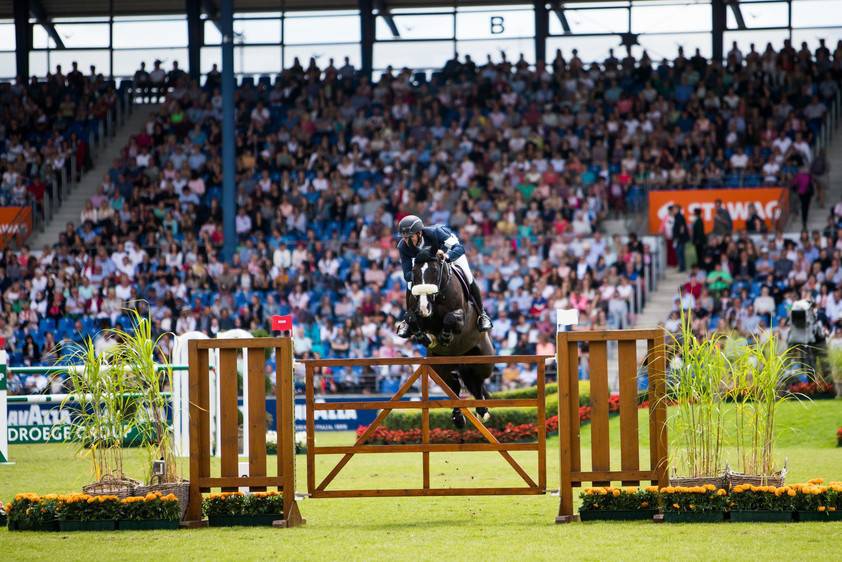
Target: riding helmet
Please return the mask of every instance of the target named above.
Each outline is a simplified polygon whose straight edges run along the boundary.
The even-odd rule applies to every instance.
[[[422,221],[418,216],[412,215],[408,215],[399,221],[399,233],[402,237],[416,234],[421,231],[424,225]]]

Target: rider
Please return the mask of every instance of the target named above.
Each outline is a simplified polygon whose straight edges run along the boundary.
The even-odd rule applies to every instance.
[[[470,269],[464,248],[454,233],[447,227],[443,225],[436,225],[429,227],[425,227],[421,219],[414,215],[408,215],[399,221],[398,230],[402,239],[398,245],[405,280],[410,284],[412,280],[412,271],[414,259],[421,250],[427,250],[431,253],[435,252],[436,256],[449,262],[458,267],[462,272],[469,286],[471,296],[479,311],[477,326],[480,332],[491,331],[492,323],[483,306],[480,291]],[[397,336],[404,338],[408,338],[412,330],[408,323],[404,320],[397,325]]]

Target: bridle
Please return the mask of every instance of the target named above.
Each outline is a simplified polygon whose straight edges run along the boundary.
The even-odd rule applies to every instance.
[[[444,260],[438,260],[437,258],[433,258],[423,263],[429,263],[434,261],[439,263],[438,278],[435,284],[435,292],[425,293],[431,303],[442,302],[446,299],[445,291],[443,290],[450,282],[453,273],[452,270],[452,264]],[[425,285],[423,277],[423,273],[422,271],[421,280],[423,285]]]

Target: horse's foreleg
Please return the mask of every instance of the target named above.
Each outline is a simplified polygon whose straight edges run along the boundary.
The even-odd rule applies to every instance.
[[[433,368],[439,376],[450,388],[458,398],[461,392],[461,383],[459,377],[455,374],[450,365],[434,365]],[[463,429],[465,426],[465,420],[464,416],[459,408],[452,409],[452,422],[457,429]]]

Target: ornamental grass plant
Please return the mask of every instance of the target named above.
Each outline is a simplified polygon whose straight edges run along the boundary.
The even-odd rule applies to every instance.
[[[744,474],[770,476],[775,470],[774,448],[777,405],[793,396],[786,389],[787,379],[793,375],[793,348],[783,346],[778,337],[773,332],[764,332],[756,344],[747,347],[731,364],[729,372],[727,397],[735,403],[734,434],[730,440],[736,448],[737,465]]]
[[[114,361],[114,357],[110,351],[97,353],[93,340],[89,336],[80,343],[71,343],[62,350],[65,356],[61,362],[79,367],[67,370],[72,393],[64,399],[60,407],[70,409],[73,431],[79,438],[79,453],[91,458],[94,481],[99,481],[106,477],[120,480],[124,478],[123,463],[123,438],[135,423],[136,406],[135,398],[130,395],[134,388],[130,378]]]
[[[787,391],[787,382],[801,374],[795,367],[793,348],[789,348],[771,331],[758,333],[752,341],[738,340],[717,333],[700,336],[693,332],[692,313],[681,313],[681,330],[668,350],[671,368],[667,381],[667,399],[675,404],[669,419],[672,444],[670,462],[676,472],[691,478],[710,478],[722,475],[728,465],[739,468],[735,476],[783,477],[776,473],[775,448],[776,414],[778,407],[783,401],[799,397]]]
[[[721,349],[722,335],[712,334],[700,340],[694,333],[691,313],[681,313],[681,332],[667,351],[668,357],[672,357],[672,370],[667,379],[667,392],[664,399],[674,402],[675,406],[669,420],[670,432],[678,446],[671,449],[671,465],[683,475],[691,477],[707,477],[721,474],[725,467],[723,455],[725,432],[726,407],[722,398],[722,386],[732,366]]]
[[[135,309],[129,309],[132,327],[127,331],[119,327],[106,330],[117,342],[111,356],[119,369],[128,379],[128,383],[137,396],[137,407],[131,422],[138,430],[149,459],[146,480],[150,484],[152,479],[151,468],[153,460],[164,460],[165,464],[164,482],[175,482],[179,481],[178,466],[175,455],[173,438],[166,414],[168,399],[163,390],[172,387],[173,372],[167,354],[163,352],[160,344],[162,339],[173,334],[163,334],[155,338],[153,334],[151,317],[143,315]]]

